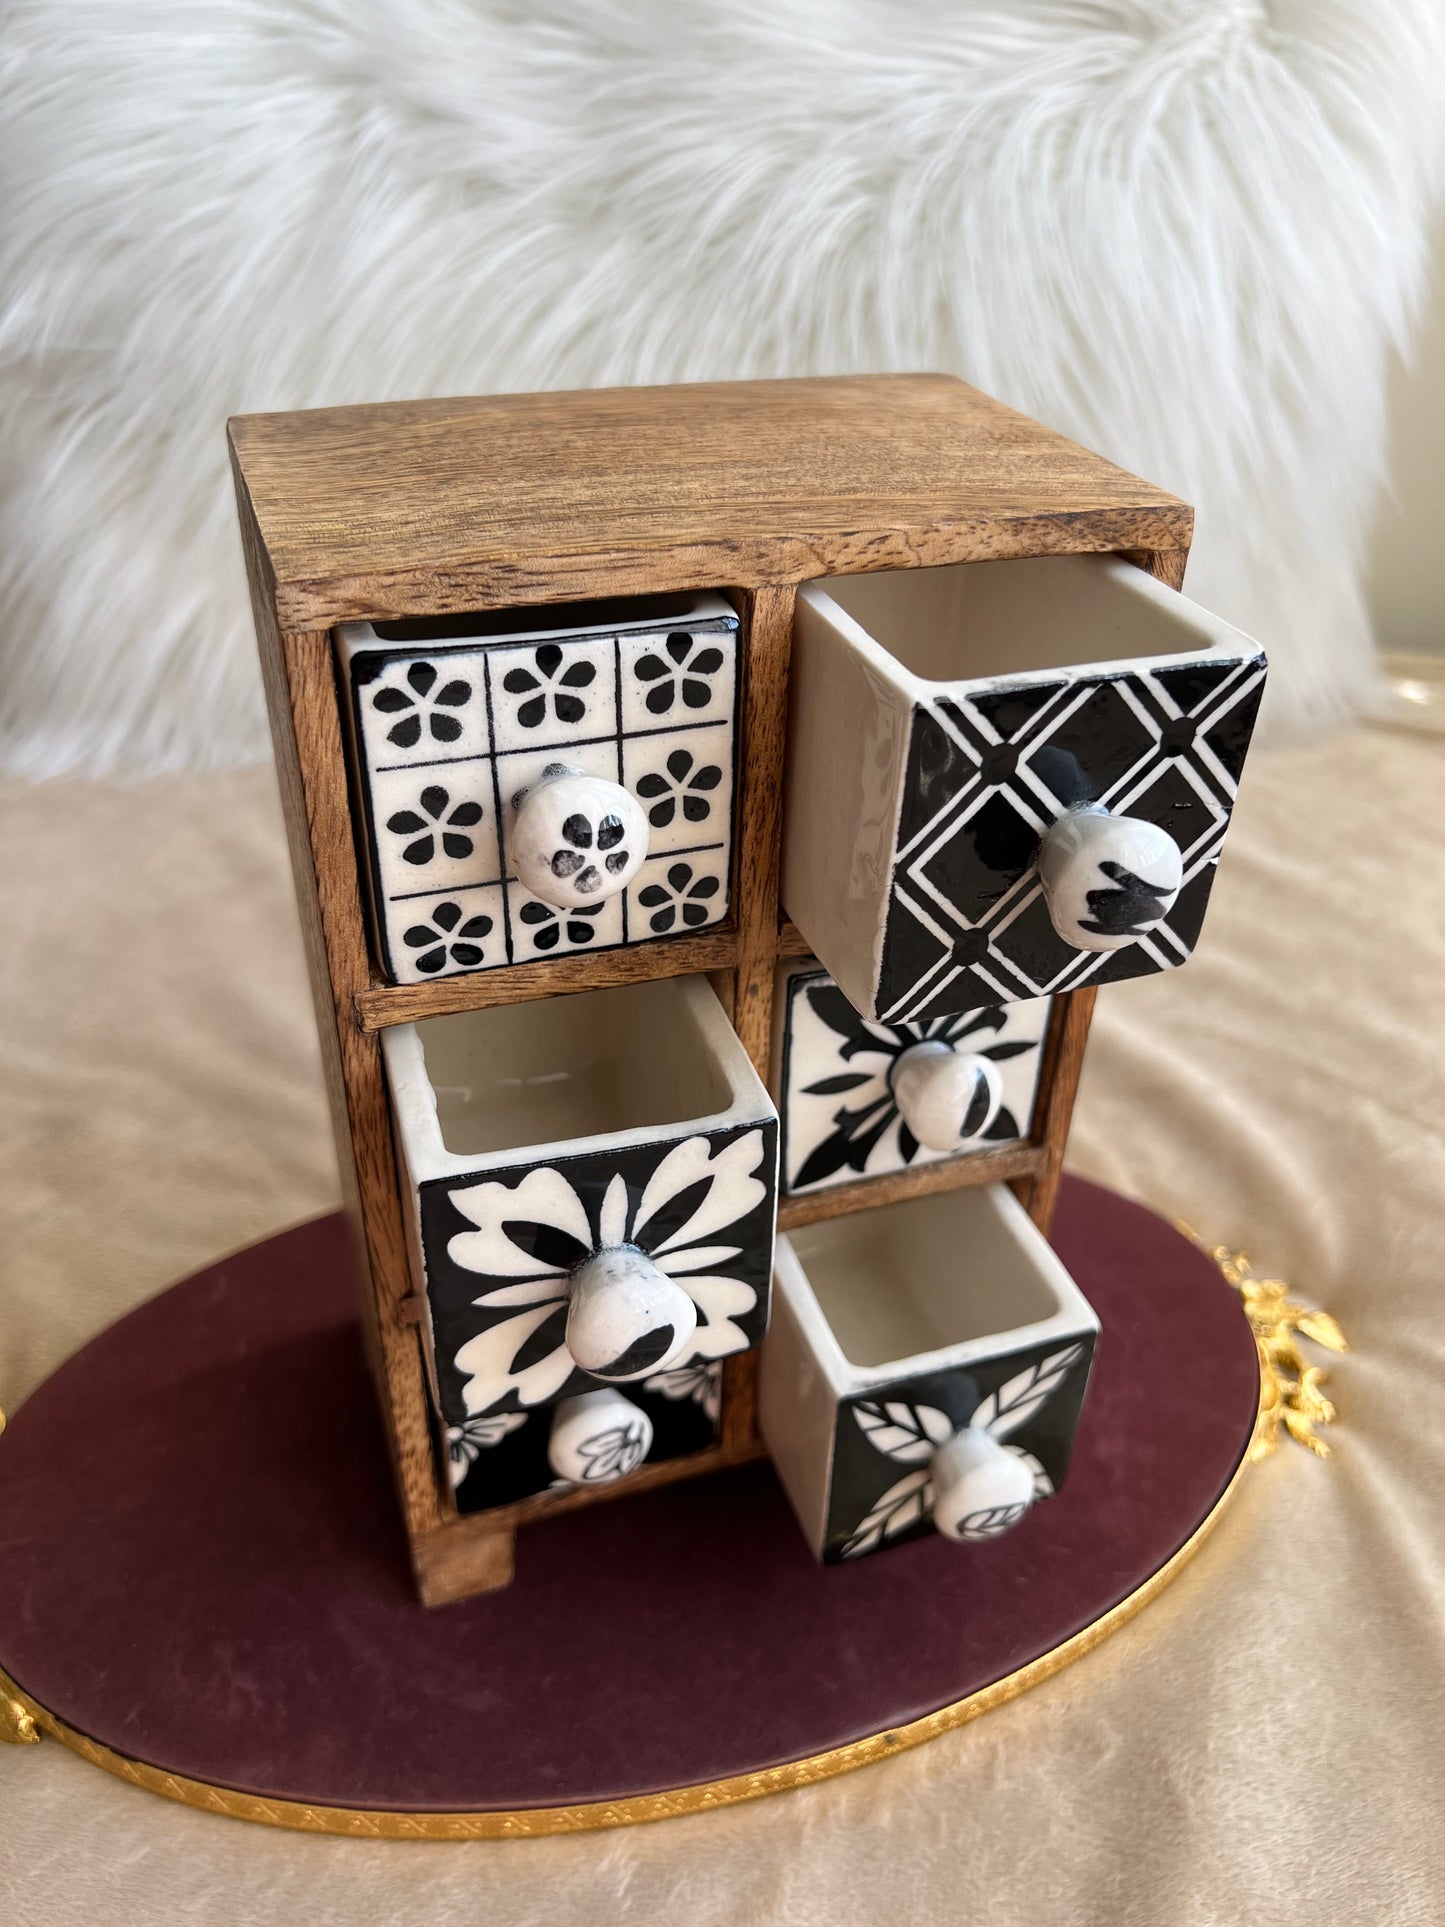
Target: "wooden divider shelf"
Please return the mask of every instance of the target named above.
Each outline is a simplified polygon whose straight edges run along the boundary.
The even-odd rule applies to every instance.
[[[580,990],[657,980],[672,976],[733,970],[737,962],[737,933],[722,926],[695,936],[682,936],[596,954],[578,953],[544,963],[531,963],[414,985],[392,985],[376,981],[356,996],[355,1005],[361,1027],[370,1032],[427,1018],[561,995]]]

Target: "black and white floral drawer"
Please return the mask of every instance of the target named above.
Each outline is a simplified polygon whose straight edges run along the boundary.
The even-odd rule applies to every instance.
[[[1090,1373],[1098,1324],[1090,1305],[1006,1187],[982,1186],[895,1204],[809,1227],[778,1238],[772,1327],[762,1355],[758,1406],[763,1436],[811,1548],[825,1564],[850,1560],[937,1530],[952,1540],[978,1544],[1020,1524],[1037,1501],[1054,1496],[1065,1479]]]
[[[781,1119],[780,1182],[784,1194],[798,1194],[1001,1147],[1029,1138],[1052,999],[1038,999],[908,1023],[887,1023],[861,1018],[831,977],[813,960],[780,967],[774,1005],[773,1089]]]
[[[345,625],[336,633],[367,853],[369,894],[380,962],[391,981],[411,982],[695,931],[724,918],[729,903],[738,669],[737,616],[719,595],[697,596],[417,621]]]
[[[437,1408],[467,1485],[479,1477],[472,1447],[538,1465],[538,1428],[522,1437],[521,1417],[609,1386],[708,1407],[699,1373],[758,1343],[767,1325],[776,1203],[777,1114],[705,978],[683,978],[507,1006],[388,1029],[383,1041]]]
[[[722,1362],[702,1361],[653,1374],[622,1389],[606,1386],[544,1406],[497,1411],[451,1423],[444,1428],[449,1478],[458,1512],[473,1513],[509,1504],[540,1492],[579,1487],[591,1490],[617,1482],[643,1467],[705,1451],[717,1442],[720,1427]]]
[[[1064,556],[829,579],[801,591],[795,627],[784,821],[782,900],[816,955],[865,1017],[915,1021],[1172,968],[1188,959],[1199,933],[1264,684],[1265,660],[1255,643],[1118,557]]]

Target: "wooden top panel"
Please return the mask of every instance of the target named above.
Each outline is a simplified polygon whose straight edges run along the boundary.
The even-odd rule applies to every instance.
[[[239,417],[229,424],[235,459],[269,559],[282,626],[309,629],[356,616],[421,614],[594,594],[796,581],[823,574],[1048,552],[1187,548],[1193,513],[1175,498],[947,375],[900,375],[643,388],[411,402]]]

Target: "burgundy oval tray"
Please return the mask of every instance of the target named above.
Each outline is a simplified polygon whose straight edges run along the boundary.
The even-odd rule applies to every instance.
[[[274,1823],[353,1833],[471,1835],[558,1830],[695,1810],[843,1770],[941,1731],[1058,1668],[1151,1596],[1214,1514],[1247,1453],[1260,1397],[1256,1347],[1236,1299],[1210,1261],[1160,1218],[1097,1187],[1067,1182],[1052,1239],[1103,1321],[1096,1369],[1067,1486],[1004,1539],[972,1548],[930,1538],[826,1571],[813,1564],[769,1467],[761,1464],[524,1527],[510,1589],[429,1612],[416,1603],[360,1343],[342,1221],[331,1217],[271,1238],[180,1283],[98,1336],[35,1392],[0,1439],[0,1666],[18,1694],[11,1725],[35,1721],[109,1769],[178,1798]]]

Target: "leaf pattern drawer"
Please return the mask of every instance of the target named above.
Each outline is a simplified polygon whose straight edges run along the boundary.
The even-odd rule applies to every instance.
[[[1118,557],[1065,556],[880,573],[809,584],[800,593],[795,624],[781,887],[786,910],[855,1008],[869,1019],[913,1022],[1172,968],[1188,959],[1198,936],[1264,684],[1265,658],[1249,639]]]
[[[1052,999],[1043,998],[909,1023],[863,1019],[815,959],[781,966],[775,992],[772,1085],[780,1116],[780,1188],[793,1196],[996,1148],[1029,1138]]]
[[[608,1385],[661,1401],[653,1415],[660,1440],[685,1420],[692,1437],[716,1398],[709,1372],[720,1360],[757,1344],[767,1325],[776,1199],[777,1114],[705,978],[678,978],[444,1017],[386,1030],[383,1041],[434,1395],[459,1482],[476,1492],[495,1489],[505,1459],[541,1466],[548,1448],[540,1425],[522,1435],[529,1416]]]
[[[1099,1324],[1090,1306],[1012,1194],[1003,1186],[981,1186],[880,1207],[778,1237],[772,1327],[763,1351],[759,1390],[762,1433],[812,1551],[827,1564],[852,1559],[937,1530],[959,1542],[982,1542],[1020,1523],[1035,1502],[1052,1496],[1064,1482],[1088,1381]]]
[[[362,832],[375,948],[388,980],[409,983],[699,930],[724,919],[729,909],[739,650],[737,616],[717,594],[694,595],[410,621],[348,624],[336,632]],[[549,813],[540,799],[559,776],[588,780],[580,802]],[[532,850],[523,832],[522,809],[537,809],[550,842]]]

